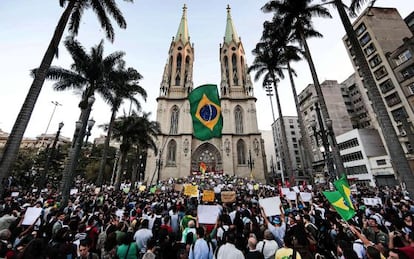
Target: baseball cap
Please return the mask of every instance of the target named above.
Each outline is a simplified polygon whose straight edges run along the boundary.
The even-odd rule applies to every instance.
[[[275,224],[280,224],[281,222],[280,218],[278,217],[274,217],[272,223]]]

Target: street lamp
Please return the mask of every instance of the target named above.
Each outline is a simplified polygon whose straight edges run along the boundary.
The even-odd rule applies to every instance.
[[[314,103],[316,115],[317,115],[317,121],[313,120],[310,122],[310,126],[312,127],[314,134],[316,145],[319,146],[319,138],[321,139],[322,145],[320,150],[323,156],[324,162],[327,167],[329,177],[329,181],[335,180],[335,170],[332,155],[331,148],[329,144],[329,137],[333,138],[332,120],[328,119],[325,123],[325,127],[322,118],[318,101],[316,96]],[[319,129],[317,131],[317,124]]]
[[[58,142],[61,130],[63,128],[64,124],[63,122],[60,122],[58,126],[58,131],[57,131],[53,142],[51,148],[49,148],[45,165],[44,172],[41,176],[40,182],[38,190],[40,192],[41,189],[44,188],[46,181],[47,176],[48,174],[49,166],[51,161],[54,156],[54,154],[56,147],[57,142]]]
[[[161,168],[163,164],[163,162],[161,158],[161,153],[160,151],[159,156],[156,161],[157,171],[157,183],[159,183],[160,179],[160,174]]]
[[[248,162],[248,164],[250,171],[250,177],[253,178],[253,172],[254,164],[254,160],[253,160],[251,155],[251,151],[249,148],[249,158],[247,162]]]
[[[92,117],[91,119],[88,120],[87,125],[86,139],[84,145],[85,146],[87,146],[89,137],[91,136],[91,131],[95,123],[95,119],[94,121]]]

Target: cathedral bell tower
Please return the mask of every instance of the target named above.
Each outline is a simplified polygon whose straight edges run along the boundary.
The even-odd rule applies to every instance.
[[[258,180],[264,181],[264,156],[261,135],[258,130],[255,105],[256,99],[253,95],[253,89],[250,76],[248,75],[243,46],[237,34],[231,18],[230,7],[227,7],[227,21],[224,41],[220,48],[221,83],[217,82],[220,88],[223,123],[222,137],[203,141],[194,138],[188,98],[188,94],[193,90],[193,79],[194,48],[190,41],[187,20],[187,8],[184,4],[182,16],[177,33],[171,42],[157,100],[157,120],[160,124],[162,133],[158,137],[156,141],[159,150],[156,154],[152,150],[148,151],[145,175],[145,179],[149,184],[172,177],[185,177],[194,173],[200,173],[201,164],[207,173],[237,175],[245,177],[252,177]]]

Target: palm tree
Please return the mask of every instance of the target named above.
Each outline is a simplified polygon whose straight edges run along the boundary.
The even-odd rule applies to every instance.
[[[114,37],[114,30],[110,18],[111,16],[121,28],[126,28],[126,22],[122,14],[114,0],[58,0],[61,7],[67,6],[59,20],[51,40],[33,80],[28,93],[15,122],[7,141],[0,160],[0,182],[9,176],[11,165],[15,162],[23,136],[29,122],[32,113],[46,77],[47,72],[51,65],[53,58],[57,53],[58,47],[66,27],[69,21],[69,31],[73,36],[77,35],[79,28],[81,19],[85,9],[92,8],[97,15],[102,28],[105,30],[107,38],[113,43]],[[3,185],[0,185],[0,194],[3,194]],[[133,2],[133,0],[127,0],[125,1]]]
[[[125,162],[127,157],[128,153],[135,144],[142,150],[151,149],[157,154],[157,147],[155,141],[154,141],[161,132],[159,123],[155,121],[149,121],[150,113],[142,113],[142,115],[138,115],[136,112],[132,112],[131,115],[121,117],[114,122],[112,138],[117,140],[121,142],[120,149],[119,165],[116,172],[115,183],[115,190],[119,190],[120,188],[122,172],[124,171]]]
[[[277,85],[279,78],[282,79],[284,78],[283,70],[282,66],[286,64],[281,55],[280,49],[272,48],[268,41],[263,41],[258,43],[252,53],[255,57],[253,65],[249,67],[248,72],[256,71],[254,78],[255,81],[258,81],[263,76],[263,87],[273,84],[277,106],[280,123],[282,138],[281,145],[282,143],[282,158],[284,162],[283,165],[285,170],[290,177],[290,181],[293,181],[294,173],[292,167],[287,139],[285,126],[282,112],[280,102]]]
[[[47,73],[47,79],[55,80],[54,89],[60,91],[73,89],[82,91],[82,99],[79,105],[81,112],[80,118],[81,126],[79,130],[75,132],[68,160],[66,164],[62,181],[62,203],[65,205],[69,196],[70,189],[72,181],[73,173],[75,171],[82,144],[93,102],[93,97],[95,92],[100,93],[104,98],[110,95],[112,84],[110,80],[110,74],[115,72],[116,67],[124,63],[123,58],[124,52],[115,52],[104,58],[103,40],[98,45],[91,48],[90,54],[87,53],[80,43],[72,39],[65,40],[65,45],[71,55],[74,62],[71,66],[71,70],[58,67],[51,67]]]
[[[405,184],[411,196],[414,196],[414,177],[407,160],[397,135],[395,131],[391,120],[374,78],[357,37],[352,25],[346,12],[343,2],[340,0],[334,0],[333,3],[338,11],[340,17],[346,32],[349,41],[353,49],[358,67],[363,79],[364,85],[367,89],[367,93],[371,102],[371,104],[375,113],[391,159],[393,167],[397,175],[399,182]],[[352,14],[353,14],[363,6],[364,0],[352,0],[350,7]],[[402,114],[402,116],[406,116],[406,114]]]
[[[312,149],[310,144],[309,135],[307,134],[301,111],[294,80],[293,76],[297,76],[295,72],[291,67],[290,62],[300,61],[303,54],[300,48],[290,43],[294,40],[294,35],[289,30],[282,26],[283,20],[278,17],[273,17],[272,22],[265,22],[263,31],[262,40],[269,41],[274,47],[271,48],[280,48],[280,53],[286,63],[286,69],[288,73],[292,91],[295,103],[301,136],[301,140],[305,156],[303,161],[306,174],[312,179],[312,155],[311,151]]]
[[[102,155],[99,170],[97,181],[97,186],[101,186],[107,158],[107,154],[109,147],[112,130],[116,115],[124,99],[129,99],[133,103],[140,109],[140,104],[134,96],[138,94],[146,100],[147,95],[146,91],[137,83],[143,77],[133,68],[126,69],[122,66],[110,74],[110,79],[109,79],[112,84],[112,90],[109,95],[105,99],[111,106],[112,111],[110,121],[106,129],[107,131],[107,137],[106,135],[104,146],[102,150]]]
[[[303,47],[305,56],[309,65],[315,88],[319,101],[319,105],[325,122],[330,120],[329,114],[327,108],[317,74],[307,42],[307,37],[312,36],[321,36],[321,34],[313,29],[311,19],[315,16],[326,18],[331,18],[329,11],[321,5],[315,4],[311,4],[312,0],[273,0],[265,4],[261,9],[265,12],[273,12],[274,17],[280,17],[284,20],[283,25],[286,28],[291,28],[297,40]],[[330,145],[332,149],[332,153],[336,167],[336,174],[344,173],[345,171],[336,141],[335,136],[333,135],[329,139]]]

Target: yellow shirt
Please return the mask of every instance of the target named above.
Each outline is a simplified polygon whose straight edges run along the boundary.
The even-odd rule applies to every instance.
[[[293,254],[293,249],[289,248],[287,248],[283,247],[283,248],[278,249],[275,255],[275,259],[291,259],[291,257]],[[301,259],[301,257],[299,253],[297,251],[296,253],[296,259]]]

